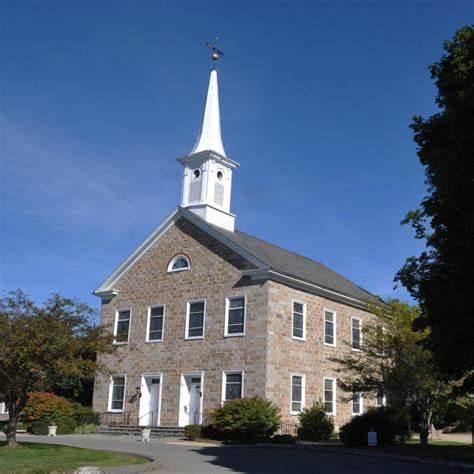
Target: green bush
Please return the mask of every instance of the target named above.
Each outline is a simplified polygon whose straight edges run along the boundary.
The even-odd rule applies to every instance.
[[[54,420],[54,421],[57,425],[57,434],[60,435],[66,434],[70,434],[74,433],[76,428],[76,424],[73,417],[60,417]]]
[[[49,392],[30,392],[28,400],[22,414],[22,418],[28,425],[34,421],[47,420],[52,420],[64,416],[73,416],[73,408],[70,402],[64,398]]]
[[[247,398],[237,399],[225,402],[223,406],[215,409],[211,415],[212,425],[220,439],[243,442],[255,442],[267,440],[275,433],[279,426],[281,421],[278,407],[271,402],[263,398],[257,397]]]
[[[184,435],[187,439],[194,440],[199,438],[202,437],[201,431],[202,431],[201,425],[193,424],[192,425],[188,425],[184,427]]]
[[[332,418],[325,413],[323,405],[321,403],[315,402],[311,408],[303,410],[299,415],[299,422],[300,424],[297,430],[298,436],[301,440],[312,441],[327,441],[330,437],[334,430],[334,424]]]
[[[347,446],[365,446],[369,443],[367,437],[369,431],[377,431],[377,445],[384,445],[392,444],[396,441],[405,441],[409,436],[409,417],[407,413],[400,410],[396,411],[392,409],[383,407],[376,409],[372,409],[361,415],[354,418],[340,429],[340,440]]]
[[[30,424],[30,432],[35,435],[47,435],[48,433],[48,422],[44,421],[35,421]]]
[[[84,406],[77,402],[71,402],[73,412],[72,416],[78,426],[83,425],[87,425],[91,424],[98,425],[100,424],[100,417],[99,413],[93,411],[91,407]]]
[[[288,434],[284,434],[282,435],[275,435],[271,438],[270,442],[273,444],[295,444],[297,439],[293,436]]]
[[[74,432],[77,434],[90,434],[98,432],[99,428],[98,425],[94,424],[82,424],[76,428]]]

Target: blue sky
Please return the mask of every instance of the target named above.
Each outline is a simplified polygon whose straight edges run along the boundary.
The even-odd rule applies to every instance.
[[[267,1],[187,2],[133,1],[4,1],[0,7],[0,131],[1,135],[0,204],[0,289],[24,288],[39,302],[54,291],[99,305],[91,292],[112,270],[180,201],[181,167],[175,159],[191,151],[197,134],[208,79],[209,63],[205,42],[217,35],[225,56],[219,66],[224,145],[229,156],[242,164],[234,176],[232,209],[237,215],[238,228],[325,263],[367,289],[383,296],[407,296],[403,290],[392,292],[393,277],[406,258],[422,249],[410,229],[398,225],[407,211],[417,206],[424,193],[423,172],[417,160],[409,124],[414,114],[428,115],[434,112],[434,89],[427,67],[442,55],[442,43],[460,27],[472,21],[474,10],[471,1],[335,1],[329,2]]]

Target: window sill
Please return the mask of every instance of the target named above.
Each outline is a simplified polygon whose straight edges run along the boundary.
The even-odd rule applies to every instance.
[[[163,341],[163,339],[159,340],[147,340],[144,342],[149,343],[162,343]]]
[[[176,273],[185,271],[189,271],[191,269],[189,268],[181,268],[183,269],[168,270],[167,274],[168,273]]]
[[[361,352],[361,349],[359,348],[353,348],[352,346],[351,350],[355,352]]]
[[[241,337],[245,336],[245,333],[231,333],[227,334],[224,334],[224,337],[227,338],[237,337]]]
[[[204,339],[204,336],[192,336],[190,337],[186,337],[183,339],[188,340],[195,340]]]
[[[299,411],[290,411],[290,415],[295,416],[297,416],[301,414],[303,410]]]
[[[295,340],[302,341],[306,341],[306,337],[300,337],[292,336],[291,338]]]
[[[336,346],[335,342],[334,344],[324,342],[324,345],[330,347],[336,347]]]
[[[123,409],[119,410],[115,410],[109,409],[107,413],[114,414],[124,413],[124,410]]]
[[[118,342],[114,341],[113,344],[114,345],[126,345],[130,342],[126,341],[122,342]]]

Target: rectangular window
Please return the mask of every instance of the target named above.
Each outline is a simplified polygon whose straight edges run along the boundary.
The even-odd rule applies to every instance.
[[[360,393],[355,393],[353,394],[352,405],[352,415],[358,415],[362,414],[363,410],[363,397],[361,393],[359,392]]]
[[[116,316],[114,338],[114,343],[128,343],[129,337],[131,311],[129,308],[124,310],[120,310],[116,312]]]
[[[298,339],[304,340],[306,336],[306,327],[305,329],[306,321],[305,323],[306,315],[306,306],[305,304],[294,301],[292,311],[292,337]]]
[[[6,404],[4,402],[0,402],[0,414],[6,414],[8,413],[6,408]]]
[[[386,401],[385,396],[382,390],[377,391],[376,404],[377,407],[381,407],[386,405]]]
[[[205,311],[205,301],[197,301],[195,302],[188,302],[186,338],[190,339],[195,338],[204,338]]]
[[[291,376],[291,402],[290,413],[295,414],[299,413],[304,409],[305,387],[305,375],[296,374]]]
[[[125,390],[125,376],[113,376],[111,380],[110,403],[109,402],[110,411],[123,411],[124,404]]]
[[[235,297],[233,298],[227,298],[226,305],[227,310],[226,313],[226,322],[225,335],[228,336],[243,335],[245,331],[245,297]]]
[[[324,343],[327,345],[336,346],[336,313],[328,310],[324,310]]]
[[[361,343],[362,337],[361,330],[362,324],[360,319],[355,317],[354,316],[351,320],[352,324],[352,329],[351,327],[352,333],[352,348],[355,350],[360,350],[361,348]]]
[[[223,402],[230,400],[242,398],[243,394],[243,372],[223,372]]]
[[[333,378],[323,378],[323,402],[325,411],[327,414],[334,415],[336,414],[336,380]]]
[[[164,313],[164,306],[154,306],[148,308],[147,337],[147,342],[162,341],[163,339]]]

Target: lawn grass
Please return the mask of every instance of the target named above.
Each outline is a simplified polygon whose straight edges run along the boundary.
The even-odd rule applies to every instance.
[[[26,473],[30,474],[59,473],[73,472],[81,466],[88,466],[107,467],[145,463],[148,461],[142,457],[131,455],[57,445],[34,443],[21,443],[18,448],[10,448],[4,447],[5,443],[0,443],[0,473]]]

